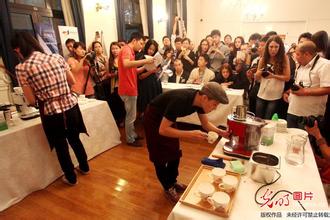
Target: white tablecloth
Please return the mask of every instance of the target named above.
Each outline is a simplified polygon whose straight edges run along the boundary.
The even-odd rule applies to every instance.
[[[258,202],[266,201],[260,198],[263,196],[267,189],[274,191],[272,195],[279,190],[287,190],[293,192],[302,192],[304,198],[304,193],[313,193],[312,200],[307,199],[300,201],[306,209],[306,211],[311,211],[328,210],[328,205],[321,181],[310,144],[308,142],[305,147],[305,163],[301,166],[294,166],[290,165],[285,161],[286,141],[288,134],[276,133],[274,144],[268,147],[260,146],[260,151],[271,153],[281,156],[281,166],[279,171],[281,174],[281,178],[274,184],[266,187],[261,190],[258,195]],[[242,176],[241,181],[236,196],[232,210],[228,219],[267,219],[261,217],[261,212],[283,212],[281,219],[286,219],[285,213],[294,211],[301,212],[303,211],[298,202],[289,197],[289,205],[285,206],[273,205],[273,208],[270,208],[266,205],[262,207],[254,202],[254,195],[257,190],[262,184],[255,182],[246,174]],[[185,205],[178,202],[168,217],[169,220],[190,219],[226,219]],[[217,145],[212,154],[222,153],[222,146],[228,140],[222,139]],[[281,193],[275,197],[274,202],[283,197],[286,193]]]
[[[213,123],[213,124],[217,126],[221,125],[226,127],[227,125],[227,117],[232,111],[233,107],[244,104],[243,103],[243,96],[244,90],[228,89],[226,91],[229,100],[229,104],[225,105],[221,104],[218,105],[217,109],[207,114],[209,121]],[[164,92],[175,89],[182,89],[186,88],[201,89],[201,85],[188,84],[166,83],[162,83],[163,92]],[[198,117],[197,113],[193,113],[193,114],[183,117],[177,119],[178,122],[182,122],[194,124],[199,125],[201,125],[200,121]]]
[[[19,119],[15,120],[15,125],[9,129],[0,132],[0,211],[5,209],[21,200],[30,193],[44,188],[62,175],[62,172],[57,159],[55,149],[51,152],[39,118],[35,118],[27,121],[23,121]],[[80,136],[86,150],[89,159],[121,143],[120,138],[120,134],[107,103],[103,101],[90,100],[79,104],[89,136],[83,134]],[[75,165],[77,165],[77,161],[70,147],[71,156]]]

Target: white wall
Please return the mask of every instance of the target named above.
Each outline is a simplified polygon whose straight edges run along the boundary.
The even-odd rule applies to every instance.
[[[330,0],[324,0],[303,1],[299,0],[269,0],[265,1],[261,0],[187,0],[187,29],[188,35],[197,46],[201,39],[205,37],[213,29],[219,29],[223,36],[228,33],[234,37],[242,34],[247,41],[250,34],[257,32],[264,34],[270,30],[274,30],[281,34],[285,34],[287,43],[295,42],[300,33],[307,31],[313,33],[319,30],[326,30],[330,35]],[[95,7],[97,1],[89,0],[83,0],[83,4],[85,23],[86,39],[87,43],[91,43],[94,39],[95,31],[103,30],[107,51],[111,42],[117,40],[117,33],[115,7],[114,0],[98,0],[99,3],[110,8],[106,10],[102,9],[97,13]],[[166,33],[167,21],[163,19],[166,18],[166,0],[153,0],[153,17],[154,39],[160,43],[163,37]],[[264,11],[263,16],[259,19],[253,20],[245,16],[246,9],[260,11]],[[251,7],[255,5],[259,5],[259,8]]]
[[[104,41],[105,39],[105,45],[102,47],[107,50],[109,55],[109,49],[111,42],[118,40],[117,31],[116,21],[115,4],[114,0],[97,0],[99,1],[89,0],[82,1],[83,5],[84,16],[85,28],[85,32],[86,42],[87,46],[93,42],[95,38],[95,32],[103,30]],[[108,8],[106,9],[102,9],[96,12],[96,2]]]
[[[228,33],[234,36],[242,35],[247,40],[249,35],[255,32],[264,34],[270,30],[274,30],[281,34],[285,34],[287,43],[295,42],[300,33],[308,31],[313,33],[319,30],[324,30],[330,33],[330,1],[326,0],[301,1],[299,0],[269,0],[265,1],[259,0],[187,0],[188,16],[188,35],[195,41],[199,41],[208,34],[213,29],[219,29],[223,36]],[[254,20],[250,17],[244,15],[249,11],[263,11],[263,16]]]

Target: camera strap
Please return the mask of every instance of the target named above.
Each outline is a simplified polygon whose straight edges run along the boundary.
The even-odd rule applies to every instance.
[[[313,63],[310,70],[309,71],[309,75],[310,83],[312,84],[311,76],[311,72],[315,66],[320,57],[318,54],[317,54]],[[294,81],[296,79],[298,70],[301,66],[302,65],[299,65],[296,70],[295,72]]]
[[[89,66],[88,72],[84,86],[83,94],[85,94],[87,86],[88,81],[90,76],[91,66]]]

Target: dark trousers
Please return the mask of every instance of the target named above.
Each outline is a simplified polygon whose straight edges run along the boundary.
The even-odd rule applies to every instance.
[[[270,101],[262,99],[258,97],[257,96],[256,105],[256,116],[260,118],[267,119],[271,119],[273,115],[273,114],[277,112],[277,108],[278,106],[279,100],[274,100]]]
[[[173,187],[177,180],[176,180],[179,173],[178,170],[180,159],[178,159],[176,160],[170,161],[166,163],[154,163],[155,168],[158,179],[161,183],[164,189],[164,190],[168,190],[172,187]]]
[[[71,159],[69,152],[69,151],[68,145],[67,140],[72,148],[77,159],[78,160],[80,169],[84,171],[88,171],[89,170],[89,166],[87,160],[87,155],[84,148],[82,143],[79,138],[79,133],[75,132],[66,132],[66,137],[57,138],[54,144],[54,145],[60,165],[63,171],[66,178],[71,182],[75,182],[76,180],[76,175],[74,171],[74,166]]]

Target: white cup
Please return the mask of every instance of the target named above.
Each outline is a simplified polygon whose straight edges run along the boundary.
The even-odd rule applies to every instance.
[[[13,89],[16,94],[23,94],[23,92],[22,87],[14,87]]]
[[[223,192],[216,192],[211,196],[213,197],[208,197],[207,200],[214,208],[215,209],[226,209],[230,201],[230,197],[227,193]]]
[[[226,170],[221,168],[214,168],[210,171],[212,172],[208,175],[213,179],[214,182],[218,182],[220,179],[226,175]]]
[[[222,178],[222,183],[221,183],[218,185],[220,189],[225,191],[229,193],[234,191],[235,190],[238,183],[238,179],[236,177],[229,175],[227,175]]]
[[[201,198],[201,199],[205,199],[213,195],[214,191],[215,191],[215,187],[210,183],[206,182],[202,182],[198,187],[198,189],[197,196]]]
[[[84,100],[86,98],[84,94],[80,94],[79,97],[79,99]]]
[[[208,134],[208,139],[207,137],[208,143],[212,144],[213,143],[217,140],[219,135],[215,132],[213,131],[209,131]]]

